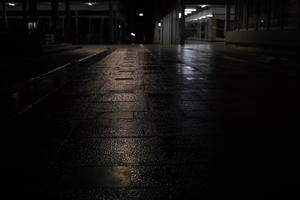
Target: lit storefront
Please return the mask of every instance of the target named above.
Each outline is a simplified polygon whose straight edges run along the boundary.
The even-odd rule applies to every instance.
[[[198,41],[202,40],[207,41],[223,41],[224,39],[225,16],[225,10],[224,6],[204,6],[206,7],[202,7],[195,12],[186,16],[185,21],[185,37],[187,41]]]

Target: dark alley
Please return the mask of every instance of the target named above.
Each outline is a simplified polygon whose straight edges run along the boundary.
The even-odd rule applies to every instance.
[[[20,19],[16,10],[22,8],[21,1],[14,3],[6,1],[2,6],[2,18],[7,26],[1,33],[0,61],[1,71],[1,140],[0,147],[1,169],[1,193],[5,199],[98,200],[141,200],[244,199],[298,199],[299,178],[298,149],[300,98],[299,42],[299,24],[293,28],[294,10],[288,6],[290,15],[284,15],[281,30],[272,30],[273,23],[277,22],[273,15],[273,1],[265,1],[269,18],[259,12],[256,22],[256,30],[253,30],[251,7],[255,4],[250,0],[246,6],[240,1],[179,1],[168,8],[158,1],[146,4],[138,3],[127,11],[136,2],[128,0],[129,4],[111,4],[118,1],[53,1],[49,4],[29,1],[29,11],[38,13],[37,25],[43,26],[43,31],[35,29],[33,20],[27,36],[15,41],[20,47],[13,44],[11,39],[20,33],[12,29],[13,19]],[[54,23],[55,16],[48,16],[50,8],[61,15],[65,24],[62,29],[48,26],[46,21]],[[160,8],[148,16],[152,8]],[[236,18],[231,20],[233,10]],[[298,36],[292,41],[293,34]],[[290,36],[281,40],[275,39]]]

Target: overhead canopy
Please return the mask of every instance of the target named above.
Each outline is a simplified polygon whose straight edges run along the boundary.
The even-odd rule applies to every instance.
[[[184,4],[225,4],[226,0],[182,0],[186,3]]]

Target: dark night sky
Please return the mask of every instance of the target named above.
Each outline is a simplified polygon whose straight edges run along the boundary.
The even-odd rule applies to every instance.
[[[126,0],[129,2],[126,6],[128,10],[128,20],[129,30],[132,32],[136,33],[137,37],[137,42],[145,42],[144,39],[146,39],[146,42],[151,42],[153,34],[155,23],[160,18],[174,8],[174,3],[175,5],[176,0],[146,0],[148,1],[140,0]],[[140,12],[144,13],[144,17],[138,17]]]

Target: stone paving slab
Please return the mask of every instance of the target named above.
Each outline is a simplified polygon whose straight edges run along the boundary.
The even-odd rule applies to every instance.
[[[203,51],[195,51],[184,48],[180,50],[175,46],[164,47],[158,46],[123,46],[95,64],[89,66],[53,95],[37,105],[6,128],[1,144],[1,159],[8,165],[2,170],[9,173],[3,178],[7,183],[7,192],[22,190],[24,195],[39,199],[83,200],[126,199],[218,199],[230,197],[232,199],[263,199],[262,193],[269,198],[273,192],[293,194],[297,185],[293,181],[299,177],[297,158],[298,141],[295,136],[299,133],[298,120],[293,115],[299,112],[299,74],[284,73],[269,67],[262,67],[254,62],[243,62],[230,59],[203,46]]]

